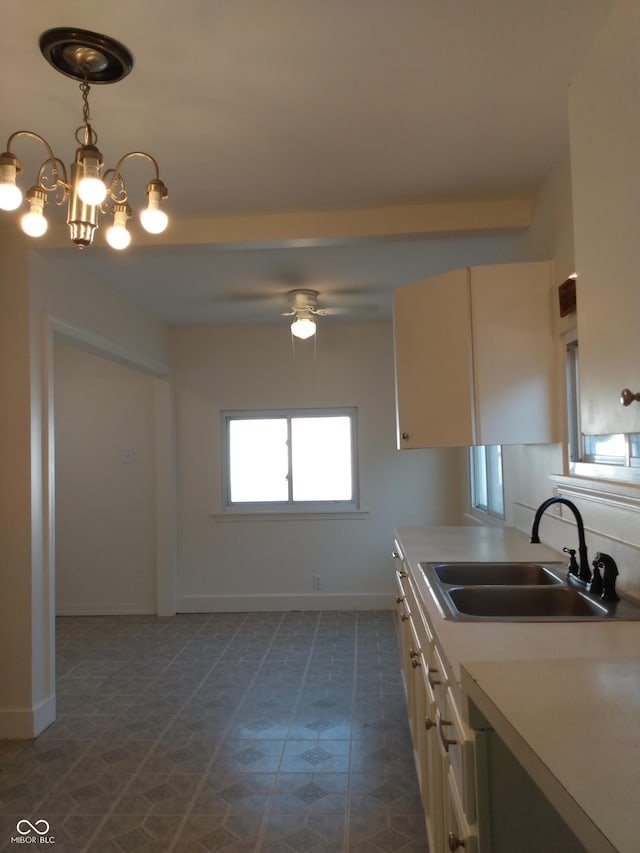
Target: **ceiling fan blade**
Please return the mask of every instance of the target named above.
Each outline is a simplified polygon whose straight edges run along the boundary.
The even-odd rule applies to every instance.
[[[225,298],[229,301],[251,303],[257,303],[272,302],[281,299],[281,294],[277,294],[270,292],[242,292],[236,293],[233,292],[226,294]]]
[[[379,310],[377,305],[371,304],[364,304],[362,305],[353,305],[349,306],[320,308],[314,313],[327,316],[367,314],[375,313]]]

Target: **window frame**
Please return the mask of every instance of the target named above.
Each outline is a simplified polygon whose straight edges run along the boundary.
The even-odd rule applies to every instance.
[[[220,430],[221,444],[220,466],[222,514],[227,516],[262,515],[272,514],[282,516],[335,514],[341,515],[360,511],[359,470],[357,406],[242,410],[229,410],[221,411],[221,426]],[[352,495],[350,500],[331,500],[309,501],[294,500],[292,496],[292,455],[290,442],[288,449],[288,465],[289,497],[286,501],[231,501],[231,479],[229,448],[229,423],[234,420],[266,420],[270,419],[287,420],[287,432],[290,440],[292,420],[306,417],[312,418],[327,417],[348,417],[350,421],[351,451],[351,473]]]
[[[476,445],[469,448],[470,496],[470,503],[472,511],[481,513],[495,519],[505,520],[505,513],[503,455],[501,445],[486,446]],[[479,497],[479,493],[486,495],[486,503],[483,503]],[[496,493],[496,482],[500,483],[499,499]]]
[[[611,434],[623,437],[625,450],[622,455],[610,456],[590,451],[589,446],[595,443],[588,440],[607,437],[582,435],[580,415],[579,374],[579,343],[575,330],[565,335],[565,364],[568,454],[569,473],[578,476],[589,476],[629,482],[640,482],[640,457],[633,455],[633,446],[635,433],[627,433]]]

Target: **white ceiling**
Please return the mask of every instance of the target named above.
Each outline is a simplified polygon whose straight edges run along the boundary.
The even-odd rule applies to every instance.
[[[48,27],[70,26],[102,32],[123,41],[136,60],[131,75],[114,86],[93,86],[90,99],[92,119],[108,167],[124,152],[143,148],[155,156],[170,194],[166,207],[172,218],[220,217],[423,203],[438,200],[529,197],[567,146],[567,86],[613,0],[252,0],[114,0],[99,4],[67,0],[33,0],[13,4],[0,29],[0,76],[2,91],[0,135],[27,128],[43,134],[66,163],[73,159],[75,129],[81,122],[81,99],[77,83],[56,73],[39,54],[38,37]],[[125,258],[99,248],[54,250],[78,263],[169,323],[273,321],[287,307],[286,292],[296,286],[316,288],[331,304],[374,303],[386,311],[392,286],[453,266],[491,261],[497,243],[494,236],[437,237],[300,244],[226,244],[129,250]],[[133,203],[148,179],[143,161],[134,161],[126,175]],[[28,139],[15,149],[25,165],[25,181],[43,158]]]

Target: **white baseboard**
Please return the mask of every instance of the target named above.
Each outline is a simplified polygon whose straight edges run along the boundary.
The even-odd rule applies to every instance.
[[[316,593],[310,594],[218,595],[188,595],[178,596],[177,612],[184,613],[283,611],[303,610],[309,611],[326,610],[387,610],[393,608],[393,597],[392,593],[348,594],[331,594]]]
[[[6,709],[0,708],[0,739],[14,740],[31,739],[36,737],[56,720],[56,695],[52,695],[32,708],[14,709]]]
[[[57,605],[56,610],[56,616],[89,616],[112,615],[156,615],[156,608],[140,605],[121,604],[107,605],[95,603],[97,604],[75,605]]]

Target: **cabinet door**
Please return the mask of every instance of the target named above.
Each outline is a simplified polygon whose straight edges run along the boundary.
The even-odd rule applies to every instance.
[[[394,334],[396,369],[396,392],[398,447],[403,448],[468,446],[474,443],[473,429],[471,323],[468,269],[461,269],[422,281],[401,286],[394,291]]]
[[[480,445],[546,443],[561,440],[558,433],[557,366],[557,349],[552,332],[551,267],[549,261],[523,264],[505,264],[471,268],[471,303],[476,429],[476,443]]]
[[[637,3],[617,3],[569,88],[573,209],[577,277],[578,333],[580,353],[580,393],[582,429],[587,434],[640,433],[640,402],[625,408],[619,403],[622,388],[640,391],[640,335],[637,330],[640,313],[640,289],[638,283],[638,202],[640,195],[640,125],[636,82],[640,74],[640,16]]]
[[[394,332],[396,367],[397,444],[401,448],[538,443],[560,441],[557,374],[558,352],[552,329],[551,263],[545,262],[530,263],[493,265],[463,269],[399,287],[394,292]]]
[[[424,711],[420,732],[421,791],[423,806],[425,812],[430,851],[443,849],[444,841],[443,769],[440,749],[438,741],[436,691],[441,689],[442,683],[434,656],[435,650],[432,645],[430,652],[423,656],[421,671],[423,693],[425,698]]]

